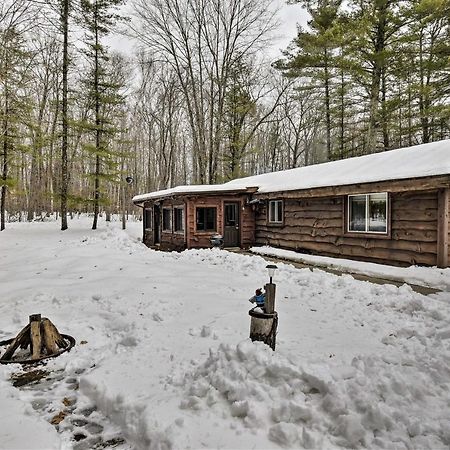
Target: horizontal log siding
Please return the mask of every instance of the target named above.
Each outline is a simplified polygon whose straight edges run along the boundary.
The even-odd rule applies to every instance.
[[[143,234],[143,241],[146,246],[151,247],[154,245],[154,235],[152,230],[144,229]]]
[[[256,219],[256,243],[260,245],[269,245],[308,253],[382,263],[402,265],[418,264],[431,265],[436,264],[437,244],[437,191],[401,193],[391,194],[391,238],[385,236],[369,237],[345,233],[344,212],[345,196],[303,199],[284,199],[284,226],[272,226],[267,224],[267,211],[265,206],[260,209]]]
[[[448,260],[450,263],[450,244],[448,247]],[[450,216],[449,218],[449,230],[448,235],[449,241],[450,243]],[[449,211],[450,209],[450,196],[449,198]]]
[[[184,234],[178,233],[172,233],[164,231],[161,235],[161,239],[160,246],[161,250],[170,251],[183,251],[186,247]]]
[[[187,218],[187,244],[188,248],[204,248],[211,247],[210,241],[210,237],[215,234],[219,234],[223,235],[224,231],[223,227],[224,223],[224,203],[229,202],[240,202],[240,234],[241,247],[245,248],[254,244],[255,238],[255,216],[251,206],[246,205],[247,195],[228,195],[226,196],[197,196],[188,199]],[[200,232],[196,231],[196,207],[215,207],[217,210],[217,224],[215,232]]]

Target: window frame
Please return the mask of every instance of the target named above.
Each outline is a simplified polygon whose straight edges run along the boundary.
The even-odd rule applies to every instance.
[[[185,209],[184,205],[180,205],[178,206],[174,206],[173,209],[173,232],[177,234],[183,234],[184,236],[185,230]],[[176,215],[177,211],[181,211],[181,223],[182,229],[177,230],[176,226],[177,224]]]
[[[195,232],[198,233],[207,233],[205,234],[212,233],[217,233],[218,225],[218,216],[217,212],[218,210],[217,206],[196,206],[195,209]],[[198,226],[197,216],[199,208],[200,209],[213,209],[215,214],[214,227],[215,225],[214,229],[199,229]],[[205,226],[206,224],[206,219],[205,221]]]
[[[164,206],[166,207],[162,207],[161,216],[161,228],[162,232],[169,233],[173,233],[173,219],[172,221],[173,208],[168,206]],[[169,227],[165,229],[165,222],[164,217],[165,219],[165,213],[164,215],[165,210],[169,211],[168,215],[169,221]]]
[[[267,223],[270,225],[275,226],[279,226],[284,224],[284,203],[283,199],[269,199],[268,204],[267,209],[268,207],[267,216]],[[280,202],[281,206],[281,217],[277,217],[275,218],[280,220],[271,220],[271,205],[272,203],[279,204]],[[276,206],[275,208],[276,216],[278,216],[278,207]]]
[[[386,191],[382,192],[374,192],[355,194],[351,194],[347,195],[346,200],[347,203],[346,208],[346,225],[345,229],[346,233],[350,234],[361,235],[369,235],[372,237],[390,238],[391,229],[390,224],[390,199],[389,192]],[[369,222],[370,198],[371,195],[379,195],[384,194],[386,203],[386,231],[372,231],[368,230]],[[365,195],[365,230],[351,230],[350,227],[351,220],[350,209],[351,202],[350,199],[352,197],[360,197]]]
[[[144,208],[144,229],[150,231],[154,230],[153,229],[153,208],[151,207],[148,207]],[[150,218],[150,222],[148,225],[147,221],[148,215]],[[146,226],[149,225],[151,226]]]

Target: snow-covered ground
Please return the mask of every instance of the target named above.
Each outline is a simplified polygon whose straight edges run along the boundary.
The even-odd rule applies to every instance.
[[[304,254],[293,251],[266,246],[250,248],[250,251],[256,254],[270,256],[320,267],[324,267],[355,274],[361,274],[382,279],[398,281],[433,288],[450,291],[450,268],[440,269],[433,267],[421,267],[417,266],[403,267],[397,267],[380,264],[364,262],[340,258],[335,258]]]
[[[90,231],[90,222],[83,218],[69,221],[70,230],[60,233],[57,223],[11,224],[0,236],[0,340],[13,336],[26,324],[29,314],[40,313],[50,318],[62,332],[76,337],[78,345],[43,368],[59,375],[60,383],[52,392],[11,388],[9,381],[10,374],[22,370],[17,366],[0,366],[0,448],[90,448],[71,440],[83,414],[101,431],[103,442],[119,434],[127,439],[121,448],[151,449],[226,448],[388,448],[403,449],[448,448],[450,444],[450,293],[444,292],[426,297],[412,291],[408,286],[376,285],[316,270],[300,269],[281,263],[275,276],[279,322],[276,351],[249,340],[248,298],[267,281],[264,259],[217,250],[204,250],[168,253],[150,251],[139,242],[140,223],[131,224],[124,233],[118,223],[102,223],[98,231]],[[62,411],[68,412],[59,425],[59,434],[46,422]],[[68,389],[79,381],[79,389]]]

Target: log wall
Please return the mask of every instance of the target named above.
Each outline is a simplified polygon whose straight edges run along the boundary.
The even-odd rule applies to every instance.
[[[413,264],[428,265],[435,265],[437,256],[437,223],[438,209],[437,190],[398,193],[391,193],[389,202],[390,218],[390,229],[388,235],[363,235],[346,232],[346,196],[340,196],[302,199],[284,198],[284,224],[279,226],[267,224],[267,207],[265,202],[258,212],[256,218],[256,243],[260,245],[269,245],[314,254],[405,266]]]
[[[210,237],[216,234],[224,234],[224,203],[229,202],[240,202],[240,237],[241,247],[246,248],[254,244],[255,240],[255,218],[253,208],[246,204],[247,196],[239,195],[230,195],[225,197],[217,196],[198,196],[189,198],[187,202],[187,248],[206,248],[211,247],[210,241]],[[200,232],[196,230],[196,207],[215,207],[217,210],[217,218],[216,231],[210,232]]]
[[[247,200],[247,195],[228,195],[223,197],[219,196],[206,195],[204,196],[197,196],[183,199],[165,199],[160,202],[161,218],[160,242],[159,247],[161,250],[180,251],[186,248],[206,248],[211,247],[210,240],[211,236],[218,234],[223,234],[224,214],[224,203],[229,202],[236,202],[240,203],[240,239],[241,247],[247,248],[255,243],[255,217],[253,207],[246,204]],[[185,233],[176,233],[173,231],[162,231],[162,211],[164,207],[171,207],[185,205]],[[217,216],[216,231],[212,231],[204,232],[196,230],[196,207],[215,207],[217,211]],[[150,247],[155,247],[154,236],[154,230],[143,228],[143,242]],[[153,207],[152,202],[146,202],[145,207]]]

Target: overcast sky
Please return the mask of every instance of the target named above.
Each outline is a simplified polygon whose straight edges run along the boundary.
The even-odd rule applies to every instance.
[[[278,41],[274,43],[273,53],[276,57],[280,54],[280,50],[285,49],[297,34],[297,24],[304,26],[308,20],[308,16],[304,9],[301,8],[299,4],[291,5],[287,5],[285,0],[273,0],[274,7],[278,7],[279,11],[278,15],[280,24],[280,37]]]

